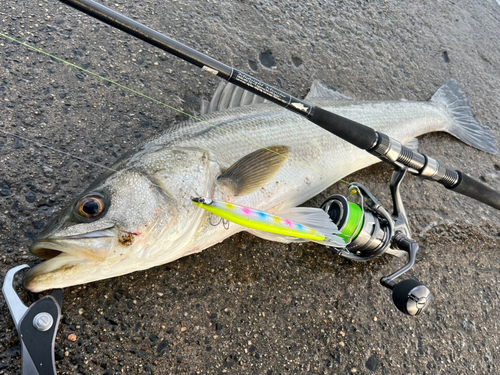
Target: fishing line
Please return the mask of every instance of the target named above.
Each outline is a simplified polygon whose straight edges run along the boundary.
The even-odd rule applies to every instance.
[[[56,60],[78,69],[84,72],[99,78],[137,95],[141,96],[161,105],[193,119],[204,123],[210,126],[240,139],[250,144],[274,153],[295,163],[297,163],[307,168],[336,179],[337,177],[300,161],[287,156],[235,133],[233,133],[223,128],[181,110],[124,85],[102,76],[96,73],[65,60],[19,40],[0,32],[0,36],[10,40],[49,57]],[[66,155],[71,156],[73,155],[49,147],[49,146],[41,145]],[[78,159],[94,165],[99,165],[79,157],[73,156]],[[338,181],[348,184],[351,184],[345,180],[339,179]],[[19,138],[26,139],[16,135],[11,135]],[[103,168],[110,169],[110,168],[102,166]]]
[[[56,149],[52,147],[31,139],[26,138],[21,136],[16,133],[11,133],[4,130],[0,129],[0,132],[6,134],[15,138],[18,138],[23,140],[37,145],[37,146],[46,148],[59,153],[85,162],[89,164],[103,168],[104,168],[111,171],[118,172],[118,171],[100,164],[91,161],[86,159],[66,152],[61,150]]]
[[[114,169],[91,161],[86,159],[66,152],[52,147],[42,143],[26,138],[15,133],[10,133],[4,130],[0,129],[0,133],[1,132],[15,138],[18,138],[31,143],[36,144],[37,146],[46,148],[64,155],[73,158],[83,161],[89,164],[109,170],[114,172],[118,174],[129,170],[129,168],[125,168],[119,171]],[[162,187],[152,181],[148,181],[152,184],[162,190]]]

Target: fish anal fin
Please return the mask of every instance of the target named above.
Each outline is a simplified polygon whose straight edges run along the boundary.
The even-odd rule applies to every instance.
[[[295,207],[276,212],[275,215],[301,224],[311,228],[320,233],[327,235],[336,234],[339,232],[337,227],[331,220],[328,214],[322,208],[308,207]]]
[[[218,182],[231,188],[234,195],[243,195],[250,194],[266,184],[281,168],[287,157],[289,150],[289,146],[272,146],[267,148],[263,148],[253,152],[245,156],[236,162],[218,177]]]

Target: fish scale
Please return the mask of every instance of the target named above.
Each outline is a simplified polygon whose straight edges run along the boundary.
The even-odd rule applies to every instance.
[[[241,107],[228,110],[223,114],[210,116],[205,120],[216,127],[197,122],[182,123],[179,127],[186,136],[181,138],[177,132],[168,132],[152,142],[156,145],[166,145],[182,147],[198,147],[209,151],[211,159],[217,161],[221,167],[226,168],[245,155],[259,148],[282,144],[290,147],[289,159],[276,176],[276,180],[286,185],[287,189],[271,200],[266,197],[267,188],[272,189],[273,185],[265,186],[266,191],[257,192],[250,196],[238,198],[245,204],[253,204],[252,207],[268,210],[277,205],[285,203],[283,207],[290,207],[303,203],[337,181],[355,171],[381,161],[320,128],[300,116],[289,112],[273,104],[264,104],[257,107]],[[362,123],[405,143],[415,137],[429,132],[443,130],[449,120],[446,114],[434,105],[404,101],[382,103],[351,101],[334,103],[325,101],[313,103],[340,115]],[[245,135],[259,146],[247,142],[232,135]],[[223,128],[227,133],[214,127]],[[196,134],[192,138],[188,134]]]
[[[35,292],[100,280],[156,266],[205,249],[244,229],[263,238],[284,242],[290,240],[233,224],[227,229],[222,225],[211,225],[207,212],[191,202],[191,196],[203,196],[277,214],[307,201],[343,177],[379,161],[376,157],[349,144],[299,116],[272,104],[257,104],[219,110],[202,116],[201,122],[192,120],[175,125],[155,138],[144,143],[118,161],[113,168],[116,172],[109,171],[86,190],[48,226],[30,248],[31,253],[49,259],[30,270],[25,279],[25,287]],[[489,152],[498,152],[493,137],[473,117],[464,95],[456,81],[449,81],[427,102],[394,101],[386,102],[369,102],[352,100],[314,84],[310,91],[322,94],[305,98],[330,111],[371,127],[403,143],[407,143],[420,135],[435,131],[449,132],[469,144]],[[98,199],[106,209],[90,218],[79,217],[81,202]],[[233,103],[226,98],[233,93],[229,85],[219,97],[222,102],[210,104],[209,108],[219,108],[221,103]],[[263,149],[263,147],[282,151],[282,156]]]

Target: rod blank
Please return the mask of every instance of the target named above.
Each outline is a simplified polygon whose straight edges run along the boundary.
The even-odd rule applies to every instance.
[[[214,59],[145,26],[121,14],[91,0],[59,0],[89,15],[195,65],[232,83],[267,99],[283,107],[307,118],[317,125],[356,146],[373,154],[382,160],[395,165],[408,167],[411,172],[424,178],[429,174],[436,175],[440,178],[432,178],[449,189],[477,200],[500,210],[500,193],[462,173],[449,168],[431,158],[402,146],[396,141],[384,134],[377,132],[369,127],[320,108],[294,97],[247,74]],[[444,177],[439,176],[441,170],[445,173]],[[399,148],[399,154],[392,151]]]

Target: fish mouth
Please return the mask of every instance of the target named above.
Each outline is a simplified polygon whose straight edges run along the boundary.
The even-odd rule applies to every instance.
[[[39,239],[30,246],[29,251],[34,255],[42,259],[49,260],[61,255],[62,253],[71,255],[78,259],[96,260],[101,261],[105,259],[104,253],[98,248],[90,248],[87,246],[82,246],[79,242],[86,239],[99,239],[109,237],[116,237],[116,228],[112,227],[106,229],[83,234],[63,237]]]
[[[75,278],[79,277],[77,269],[79,265],[85,264],[89,265],[93,264],[98,265],[105,261],[109,254],[109,246],[116,236],[117,230],[113,227],[107,229],[79,235],[54,238],[50,238],[40,239],[34,242],[29,249],[32,254],[45,260],[43,262],[34,267],[26,273],[24,280],[24,284],[27,289],[33,292],[38,292],[56,287],[64,279]]]

